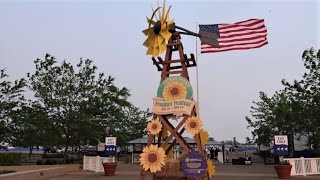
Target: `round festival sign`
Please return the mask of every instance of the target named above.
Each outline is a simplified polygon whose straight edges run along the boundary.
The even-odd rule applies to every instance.
[[[186,78],[179,76],[172,76],[167,78],[161,82],[158,88],[157,95],[157,97],[164,98],[165,101],[167,101],[179,99],[191,99],[193,95],[192,87],[191,87],[190,83]]]

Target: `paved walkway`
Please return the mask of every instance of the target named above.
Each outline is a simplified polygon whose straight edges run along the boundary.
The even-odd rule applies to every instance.
[[[79,171],[79,165],[48,166],[22,166],[12,167],[11,169],[17,171],[17,173],[0,177],[0,179],[17,180],[21,179],[22,180],[46,179],[53,180],[84,180],[88,179],[99,180],[106,180],[110,179],[115,180],[140,180],[140,169],[141,167],[137,164],[129,164],[119,163],[117,168],[116,175],[109,177],[104,175],[104,173],[98,173],[86,171]],[[226,180],[230,179],[235,180],[274,180],[278,178],[272,165],[255,164],[250,166],[236,165],[226,165],[216,164],[216,175],[211,179],[218,180]],[[289,179],[315,179],[319,180],[320,176],[293,176]],[[144,180],[152,180],[152,176],[146,176]],[[5,168],[10,169],[10,166]],[[2,168],[0,165],[0,171]]]

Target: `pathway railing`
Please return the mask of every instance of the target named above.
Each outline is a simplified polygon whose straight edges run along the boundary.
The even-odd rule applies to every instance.
[[[304,175],[302,176],[311,175],[320,174],[320,158],[306,158],[303,157],[299,158],[284,158],[284,160],[288,160],[292,166],[291,172],[291,176],[293,176]]]
[[[85,170],[97,172],[104,172],[104,168],[103,167],[102,162],[108,162],[109,158],[109,157],[92,156],[85,156],[84,154],[83,161],[83,170]]]

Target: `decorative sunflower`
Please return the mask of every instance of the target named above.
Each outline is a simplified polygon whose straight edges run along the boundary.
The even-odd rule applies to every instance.
[[[198,132],[199,134],[200,128],[201,130],[203,124],[201,120],[197,117],[193,116],[191,117],[189,117],[184,124],[184,126],[187,132],[191,133],[193,135],[197,134]]]
[[[147,55],[151,55],[154,57],[160,54],[166,50],[166,43],[170,38],[172,34],[169,31],[169,25],[173,24],[173,20],[169,20],[169,12],[171,8],[171,5],[167,10],[165,6],[165,0],[163,3],[163,7],[159,7],[154,10],[152,15],[150,19],[147,17],[147,22],[149,23],[149,27],[142,32],[148,37],[144,43],[142,44],[148,48],[148,49],[146,53]],[[153,20],[154,16],[156,19],[156,21]],[[156,14],[158,11],[158,15]],[[162,8],[162,13],[161,11]]]
[[[208,172],[210,177],[212,177],[215,173],[215,166],[213,161],[209,159],[207,161]]]
[[[142,165],[144,170],[146,171],[150,169],[151,173],[154,173],[161,170],[161,169],[165,164],[165,162],[164,161],[166,156],[165,153],[164,149],[160,147],[159,149],[158,146],[154,145],[151,144],[149,147],[145,147],[143,150],[143,153],[140,154],[140,165]]]
[[[200,130],[200,135],[201,143],[204,145],[207,143],[209,136],[208,132],[203,129]]]
[[[187,93],[187,89],[184,83],[181,82],[177,80],[173,80],[175,81],[171,81],[167,84],[166,85],[163,90],[163,96],[166,102],[167,101],[179,99],[183,99],[186,98]]]
[[[148,129],[151,134],[154,135],[158,134],[161,130],[162,126],[161,122],[157,119],[154,119],[150,121],[147,126]]]

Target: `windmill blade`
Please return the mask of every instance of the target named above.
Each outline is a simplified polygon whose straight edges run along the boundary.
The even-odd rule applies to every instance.
[[[152,15],[150,19],[153,20],[153,18],[158,10],[161,8],[159,7],[154,10]],[[151,26],[151,20],[149,23],[149,29]],[[147,17],[147,19],[148,19],[148,18]]]
[[[219,47],[219,43],[217,39],[218,39],[218,35],[216,33],[207,31],[201,31],[200,29],[199,33],[199,37],[201,42],[205,44],[207,44],[218,48]]]

